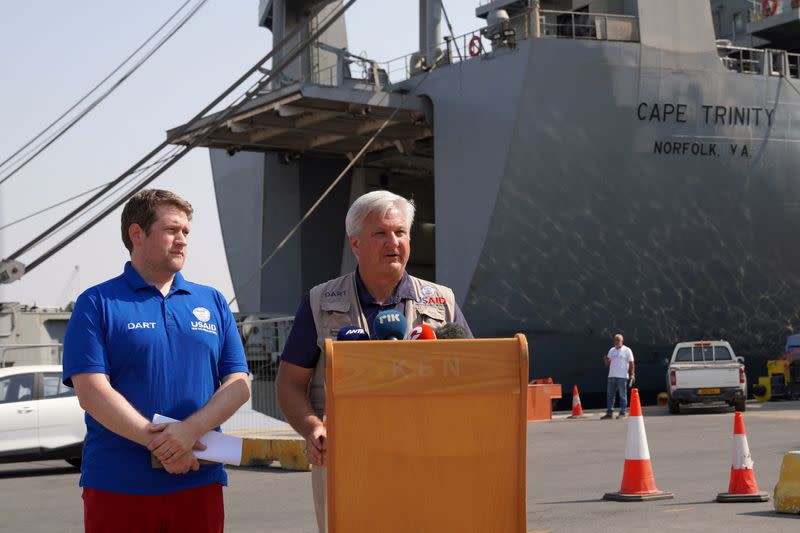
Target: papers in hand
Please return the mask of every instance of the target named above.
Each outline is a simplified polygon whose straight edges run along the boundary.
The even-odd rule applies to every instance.
[[[239,466],[241,464],[242,452],[242,440],[241,438],[228,435],[212,430],[201,436],[198,441],[207,446],[206,450],[193,450],[193,454],[199,459]],[[156,413],[153,417],[153,424],[167,424],[179,421]]]

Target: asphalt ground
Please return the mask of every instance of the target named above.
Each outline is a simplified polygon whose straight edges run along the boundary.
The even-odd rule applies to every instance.
[[[675,493],[675,499],[651,502],[625,503],[602,501],[603,493],[617,491],[621,483],[627,420],[599,420],[601,412],[594,411],[588,420],[568,420],[565,413],[557,413],[551,422],[528,423],[527,458],[527,528],[529,532],[666,532],[670,531],[711,532],[800,532],[800,515],[784,515],[773,512],[773,502],[729,504],[715,503],[716,494],[727,490],[731,466],[733,415],[729,408],[696,408],[680,415],[668,415],[665,407],[645,407],[645,423],[657,488]],[[82,532],[82,508],[77,470],[60,461],[0,465],[0,532]],[[310,475],[273,468],[229,468],[230,486],[225,490],[226,532],[315,533],[310,497]],[[780,465],[785,451],[800,449],[800,402],[750,403],[744,416],[759,489],[772,493],[779,476]]]

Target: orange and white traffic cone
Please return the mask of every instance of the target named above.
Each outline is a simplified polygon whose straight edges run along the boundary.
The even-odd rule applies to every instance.
[[[621,487],[619,492],[605,494],[603,499],[617,501],[645,501],[675,498],[673,493],[661,491],[656,488],[650,457],[639,396],[637,388],[631,390],[631,406],[627,434],[624,469]]]
[[[735,412],[733,450],[731,471],[728,492],[718,494],[717,501],[726,503],[731,502],[761,502],[768,501],[769,497],[767,492],[759,491],[754,474],[752,458],[749,449],[742,412]]]
[[[568,418],[574,419],[577,418],[587,418],[587,415],[584,415],[582,408],[579,394],[577,385],[573,385],[572,408],[572,414]]]

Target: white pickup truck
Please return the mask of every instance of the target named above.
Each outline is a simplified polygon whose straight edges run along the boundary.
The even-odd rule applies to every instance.
[[[747,382],[744,364],[741,359],[736,357],[729,343],[721,341],[699,341],[678,343],[675,347],[667,371],[668,407],[670,413],[678,414],[681,404],[726,402],[738,411],[745,411],[747,392]]]

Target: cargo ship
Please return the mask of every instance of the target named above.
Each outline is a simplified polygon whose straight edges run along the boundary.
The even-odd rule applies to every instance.
[[[273,82],[220,125],[211,116],[180,127],[186,142],[200,131],[210,156],[228,263],[241,312],[292,315],[307,289],[354,268],[342,221],[353,198],[381,187],[414,199],[419,212],[414,225],[408,272],[452,287],[476,337],[495,337],[526,333],[531,350],[531,378],[549,376],[567,387],[578,384],[585,404],[603,402],[606,372],[601,360],[619,331],[636,354],[638,383],[646,402],[665,389],[666,363],[677,341],[724,338],[745,358],[750,381],[757,379],[767,358],[779,354],[786,335],[798,330],[800,313],[789,297],[800,289],[800,251],[790,240],[800,221],[800,134],[796,127],[800,118],[800,3],[795,1],[701,0],[492,0],[475,6],[476,30],[461,36],[446,34],[440,0],[419,0],[419,49],[388,62],[349,53],[343,16],[295,57]],[[258,23],[271,30],[274,43],[298,44],[343,6],[342,0],[260,0]],[[261,263],[362,149],[365,153],[263,269]],[[273,64],[286,52],[276,49]]]

